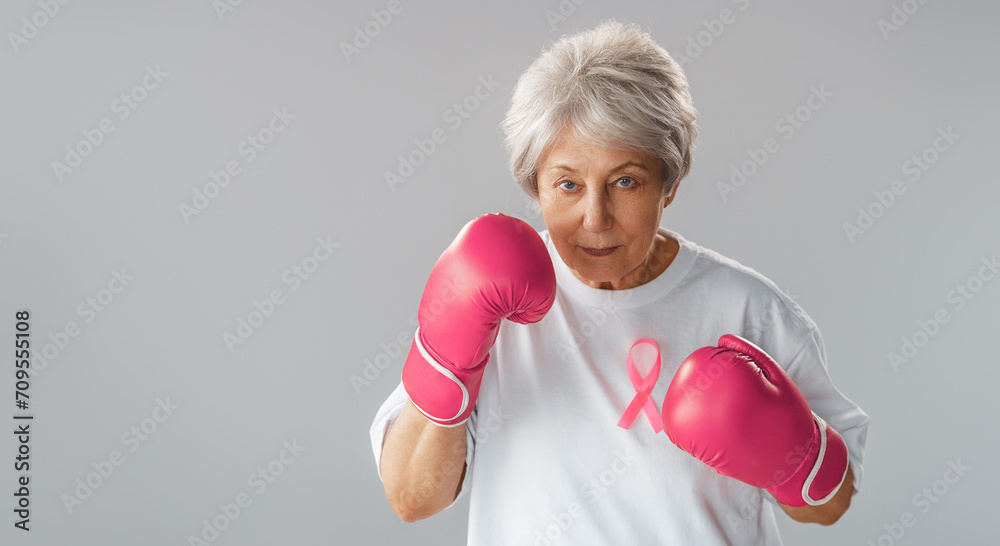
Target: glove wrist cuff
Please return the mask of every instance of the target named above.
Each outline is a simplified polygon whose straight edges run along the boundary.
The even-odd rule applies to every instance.
[[[449,427],[459,426],[469,418],[477,397],[484,368],[489,356],[473,369],[458,371],[436,359],[421,337],[421,332],[418,326],[409,353],[403,367],[402,380],[407,395],[416,408],[433,423],[440,426]]]
[[[799,465],[788,479],[777,485],[767,489],[782,504],[795,507],[808,505],[815,506],[824,504],[834,497],[842,486],[849,466],[848,451],[842,437],[821,418],[813,412],[815,424],[813,439]]]

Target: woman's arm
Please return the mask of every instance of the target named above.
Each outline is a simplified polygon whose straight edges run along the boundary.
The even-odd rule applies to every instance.
[[[847,510],[850,506],[853,493],[853,483],[854,477],[852,469],[848,466],[847,472],[841,487],[831,500],[819,506],[811,506],[793,507],[778,503],[781,507],[793,520],[804,523],[817,523],[828,526],[834,524]]]
[[[436,514],[451,504],[457,496],[465,474],[466,442],[466,426],[444,427],[431,423],[409,400],[387,434],[380,457],[380,470],[387,499],[398,516],[406,522],[418,521]]]

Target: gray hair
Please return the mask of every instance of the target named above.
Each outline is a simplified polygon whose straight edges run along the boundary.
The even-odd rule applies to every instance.
[[[663,195],[669,195],[690,170],[694,143],[697,137],[696,110],[693,105],[684,73],[671,56],[636,25],[609,20],[592,29],[563,37],[540,55],[523,73],[515,86],[508,111],[502,125],[511,172],[523,191],[533,199],[538,200],[537,171],[539,158],[564,128],[573,128],[582,141],[594,145],[639,151],[661,159],[663,166]]]

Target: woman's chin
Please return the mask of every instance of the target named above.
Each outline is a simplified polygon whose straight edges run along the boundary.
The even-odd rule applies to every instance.
[[[581,266],[581,269],[575,269],[577,276],[582,280],[592,283],[602,283],[617,282],[622,276],[617,269],[606,267],[593,267]]]

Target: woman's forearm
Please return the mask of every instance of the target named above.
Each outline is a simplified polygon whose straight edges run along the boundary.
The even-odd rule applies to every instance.
[[[444,427],[434,424],[421,414],[411,402],[408,402],[388,433],[381,452],[380,469],[386,496],[398,516],[405,521],[411,522],[426,518],[439,512],[452,503],[457,495],[465,472],[466,442],[466,429],[464,425],[453,427]]]

